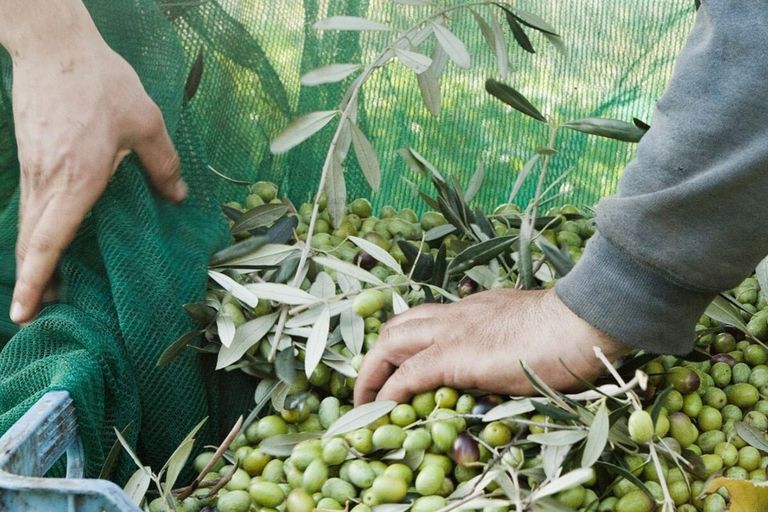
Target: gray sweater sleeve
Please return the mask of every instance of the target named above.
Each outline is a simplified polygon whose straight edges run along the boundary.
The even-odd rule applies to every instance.
[[[598,234],[588,243],[582,258],[572,271],[555,286],[560,299],[580,317],[617,340],[652,352],[682,354],[692,350],[695,323],[716,293],[736,286],[768,252],[768,3],[764,0],[703,0],[692,31],[676,63],[674,74],[654,113],[651,128],[639,144],[636,159],[627,166],[616,195],[602,200],[597,209]]]

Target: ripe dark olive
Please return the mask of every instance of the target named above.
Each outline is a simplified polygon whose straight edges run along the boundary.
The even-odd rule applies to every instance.
[[[364,251],[360,251],[355,259],[355,263],[365,270],[369,270],[373,268],[377,264],[377,260],[372,256]]]
[[[479,449],[475,440],[467,433],[463,432],[457,436],[453,444],[451,455],[453,459],[458,465],[465,466],[471,463],[477,462],[479,459]]]
[[[477,292],[479,288],[478,283],[473,280],[466,275],[459,283],[458,288],[458,296],[461,298],[471,295]]]
[[[693,369],[685,367],[673,367],[668,372],[666,376],[667,384],[673,386],[678,391],[684,395],[694,392],[700,387],[700,379],[698,374]]]

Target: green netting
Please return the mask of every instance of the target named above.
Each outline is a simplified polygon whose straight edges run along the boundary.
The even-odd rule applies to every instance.
[[[6,430],[45,390],[68,389],[77,402],[80,432],[86,446],[88,475],[95,474],[114,438],[112,428],[134,423],[130,436],[146,463],[158,466],[201,416],[211,415],[206,440],[213,440],[250,401],[253,383],[231,374],[215,375],[207,357],[188,352],[166,369],[154,365],[163,349],[191,325],[179,305],[199,299],[204,293],[208,255],[227,242],[226,226],[217,208],[219,201],[243,198],[244,190],[213,176],[208,165],[236,179],[274,179],[295,202],[308,199],[315,189],[330,133],[328,129],[284,157],[270,156],[267,143],[298,113],[336,107],[343,91],[338,85],[308,89],[299,87],[300,74],[323,64],[367,60],[386,42],[387,34],[317,33],[310,24],[329,15],[359,15],[405,27],[422,7],[397,6],[388,1],[317,0],[275,2],[142,0],[118,2],[87,0],[88,7],[107,42],[136,68],[148,92],[161,108],[182,157],[184,175],[191,186],[191,197],[183,207],[172,206],[154,198],[135,158],[125,161],[61,262],[62,304],[47,308],[36,322],[15,335],[6,313],[13,284],[19,172],[15,156],[10,105],[11,74],[8,58],[0,57],[0,301],[0,412],[0,431]],[[571,54],[563,58],[534,35],[533,41],[541,53],[531,56],[510,45],[512,76],[507,80],[549,114],[563,120],[596,115],[628,120],[635,116],[646,120],[671,71],[672,61],[692,22],[693,6],[689,0],[584,1],[531,0],[515,2],[521,8],[541,14],[561,30]],[[450,65],[443,80],[443,112],[435,120],[422,105],[413,75],[397,64],[380,70],[364,90],[360,119],[378,150],[385,178],[376,204],[416,205],[403,176],[414,179],[396,155],[396,148],[412,145],[438,166],[466,181],[480,159],[485,163],[487,179],[478,201],[487,208],[504,201],[523,162],[546,140],[544,128],[506,108],[483,92],[484,79],[496,75],[493,57],[467,12],[450,21],[453,31],[466,42],[477,62],[467,72]],[[588,205],[614,190],[621,168],[632,157],[632,146],[564,132],[550,180],[572,168],[559,200]],[[198,93],[188,106],[182,105],[183,89],[191,64],[202,49],[206,66]],[[352,158],[347,173],[350,196],[370,196]],[[124,478],[131,465],[125,460],[116,478]],[[522,200],[533,193],[527,185]]]

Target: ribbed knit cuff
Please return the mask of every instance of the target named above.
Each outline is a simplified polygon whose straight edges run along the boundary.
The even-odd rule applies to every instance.
[[[654,353],[682,355],[692,351],[694,343],[694,330],[698,319],[715,296],[715,292],[703,292],[687,289],[668,280],[651,269],[637,262],[626,252],[598,234],[589,241],[581,259],[571,272],[557,283],[555,289],[562,302],[581,318],[604,333],[623,343]]]

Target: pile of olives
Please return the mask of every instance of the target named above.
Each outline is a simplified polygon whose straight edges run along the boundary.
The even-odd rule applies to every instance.
[[[224,460],[219,460],[194,494],[176,505],[182,511],[259,512],[311,512],[318,509],[370,512],[382,504],[410,504],[391,511],[434,512],[452,504],[450,497],[459,485],[481,475],[491,462],[519,469],[522,474],[543,464],[538,449],[525,437],[549,431],[545,425],[565,422],[538,412],[484,423],[481,416],[507,399],[493,395],[464,392],[446,387],[420,394],[366,426],[337,436],[322,436],[331,425],[350,410],[354,380],[321,363],[309,378],[297,374],[283,408],[252,422],[232,444]],[[660,509],[667,493],[679,511],[726,511],[729,497],[725,490],[704,496],[705,481],[715,475],[761,482],[767,480],[768,454],[747,443],[738,433],[742,424],[763,435],[768,429],[768,350],[757,340],[768,339],[768,305],[756,279],[751,277],[730,293],[741,303],[747,334],[703,315],[697,327],[697,362],[662,355],[642,367],[649,377],[642,410],[625,412],[627,433],[638,448],[635,453],[621,452],[624,466],[634,479],[617,474],[607,486],[596,478],[558,493],[553,497],[560,509],[590,512],[650,512]],[[450,260],[473,243],[453,232],[427,242],[423,236],[448,223],[441,213],[430,211],[419,217],[413,210],[382,207],[377,217],[366,198],[350,202],[344,220],[334,229],[321,199],[321,211],[312,240],[313,248],[360,266],[388,284],[400,284],[400,276],[347,239],[357,235],[385,250],[408,271],[409,259],[400,241],[436,258],[443,245]],[[594,223],[573,206],[550,209],[542,235],[577,262],[587,239],[594,234]],[[368,288],[354,299],[353,309],[365,322],[364,353],[375,345],[381,325],[392,316],[392,293]],[[275,185],[263,182],[253,186],[244,206],[230,202],[229,207],[244,211],[266,203],[279,202]],[[518,230],[510,220],[521,213],[515,205],[505,204],[488,217],[497,236],[516,234]],[[466,275],[450,282],[450,291],[462,298],[485,288]],[[305,203],[296,212],[296,238],[305,240],[313,206]],[[222,303],[237,323],[273,310],[248,311],[236,301]],[[648,443],[660,444],[681,455],[676,459],[661,456],[661,475],[648,454]],[[282,454],[265,448],[265,441],[294,434],[296,443]],[[517,282],[516,272],[500,269],[493,286],[514,287]],[[411,306],[425,301],[425,293],[409,289],[403,296]],[[201,471],[214,454],[206,451],[194,460],[195,471]],[[361,360],[340,343],[334,348],[358,366]],[[206,482],[219,482],[226,477],[226,484],[211,498]],[[541,482],[529,475],[520,484],[532,490]],[[481,512],[506,512],[509,507],[484,507]],[[550,286],[555,280],[538,276],[540,286]],[[162,510],[162,504],[155,500],[149,510]],[[487,488],[501,492],[495,482]],[[311,275],[302,287],[310,288]],[[297,349],[298,361],[305,356]],[[534,244],[534,255],[542,255]]]

